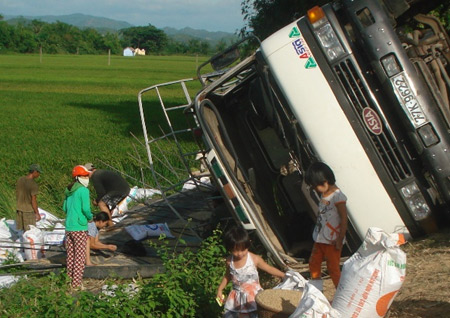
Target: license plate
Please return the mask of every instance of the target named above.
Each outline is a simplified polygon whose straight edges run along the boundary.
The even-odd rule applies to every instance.
[[[426,123],[427,123],[427,119],[408,82],[408,81],[403,74],[399,74],[391,79],[396,91],[396,94],[403,108],[407,114],[411,122],[416,128],[421,126]]]

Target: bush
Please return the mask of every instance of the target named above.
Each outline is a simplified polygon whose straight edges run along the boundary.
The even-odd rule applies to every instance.
[[[155,317],[175,318],[180,317],[219,317],[222,310],[215,302],[216,289],[225,271],[224,260],[225,250],[220,241],[221,231],[215,230],[213,235],[206,239],[196,251],[186,248],[180,253],[175,253],[177,246],[171,249],[164,238],[161,238],[162,246],[156,247],[164,265],[165,271],[148,279],[140,279],[136,282],[138,292],[134,295],[128,291],[128,284],[119,284],[114,291],[114,296],[108,296],[102,293],[96,294],[87,291],[75,292],[68,287],[68,276],[63,272],[57,275],[52,273],[45,277],[31,277],[27,279],[22,279],[9,289],[0,289],[0,316],[5,317]],[[180,239],[177,244],[185,245],[184,240]],[[112,281],[107,284],[112,285]]]
[[[163,261],[165,272],[154,276],[149,283],[144,286],[141,296],[144,300],[148,300],[154,304],[156,311],[167,314],[165,317],[220,317],[221,309],[215,301],[216,291],[225,270],[224,261],[225,250],[221,243],[220,239],[221,231],[217,230],[210,237],[204,240],[199,250],[195,251],[186,248],[183,253],[175,253],[176,247],[171,250],[167,244],[164,244],[158,248],[158,253]],[[180,238],[179,244],[186,244]]]

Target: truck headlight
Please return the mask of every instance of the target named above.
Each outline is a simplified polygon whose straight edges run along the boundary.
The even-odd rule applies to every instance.
[[[384,56],[381,60],[382,65],[388,77],[391,77],[401,72],[403,70],[402,69],[399,64],[395,55],[394,54],[391,54]]]
[[[335,32],[328,21],[316,29],[314,31],[318,39],[328,58],[331,61],[335,60],[342,56],[345,52]]]
[[[322,47],[326,54],[329,61],[333,61],[341,57],[345,52],[334,30],[328,20],[322,8],[318,6],[316,6],[307,11],[307,15],[310,22],[313,28],[314,32]]]
[[[426,203],[425,199],[421,193],[419,188],[415,182],[413,182],[401,188],[401,192],[409,209],[413,216],[416,221],[420,221],[426,218],[431,214],[431,210],[427,203]]]
[[[420,136],[425,147],[429,147],[439,142],[439,138],[436,134],[431,124],[428,124],[418,129],[419,136]]]

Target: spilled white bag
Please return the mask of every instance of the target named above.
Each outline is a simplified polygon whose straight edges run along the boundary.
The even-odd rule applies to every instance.
[[[326,298],[322,292],[309,282],[308,281],[305,285],[302,297],[299,304],[296,309],[288,318],[333,318],[348,317],[346,316],[341,316],[337,310],[333,309],[331,305]]]
[[[3,217],[0,221],[0,264],[7,259],[12,257],[22,263],[23,258],[20,253],[21,245],[20,241],[17,236],[18,232],[14,231],[15,227],[14,221],[10,220],[6,220]]]
[[[275,286],[273,289],[294,290],[304,291],[303,290],[307,281],[301,274],[292,270],[290,270],[285,273],[285,277],[283,278],[282,282]]]
[[[126,231],[132,236],[134,240],[141,240],[149,236],[157,236],[164,235],[169,238],[174,238],[167,224],[168,223],[158,223],[156,224],[134,225],[129,226],[125,227]]]
[[[45,250],[44,237],[44,233],[39,229],[33,225],[29,225],[30,229],[23,234],[23,247],[25,251],[25,258],[28,260],[34,260],[43,258],[45,255],[44,248]]]
[[[131,188],[128,196],[126,197],[120,202],[117,205],[112,211],[111,215],[114,217],[120,216],[129,210],[128,204],[132,201],[137,201],[150,199],[156,194],[161,194],[160,190],[153,189],[139,188],[135,186],[135,187]]]
[[[59,222],[54,225],[54,229],[51,231],[44,231],[44,243],[46,244],[46,248],[47,250],[49,245],[58,245],[62,246],[64,242],[65,236],[65,227],[61,222],[60,224]]]
[[[405,242],[402,234],[389,234],[378,228],[371,227],[368,231],[363,243],[356,253],[351,256],[344,264],[340,281],[333,302],[333,308],[337,309],[343,317],[362,318],[377,318],[385,316],[394,298],[402,286],[406,273],[406,254],[398,247]]]
[[[53,228],[55,223],[60,222],[64,221],[63,220],[56,217],[56,216],[49,212],[40,208],[38,208],[39,214],[41,218],[40,220],[36,222],[36,227],[40,229],[46,229]]]
[[[3,288],[8,288],[12,286],[14,284],[19,280],[19,277],[11,275],[8,275],[4,276],[0,276],[0,289]]]

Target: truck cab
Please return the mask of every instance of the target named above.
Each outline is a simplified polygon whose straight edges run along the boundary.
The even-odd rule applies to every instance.
[[[448,35],[436,19],[419,14],[416,19],[426,27],[406,32],[395,20],[409,8],[405,1],[389,1],[398,5],[393,9],[378,1],[358,0],[342,0],[311,9],[307,15],[287,25],[260,43],[259,48],[243,60],[228,67],[240,43],[208,60],[217,72],[202,75],[200,66],[198,74],[203,86],[191,106],[203,134],[205,162],[233,215],[245,228],[256,233],[278,266],[289,266],[305,260],[310,254],[313,227],[316,223],[318,195],[304,183],[304,174],[311,162],[322,161],[329,165],[336,175],[337,185],[346,195],[349,221],[346,251],[351,252],[358,248],[369,227],[379,227],[388,232],[400,232],[414,238],[437,230],[439,224],[448,223],[450,199],[450,117],[448,91],[450,82],[448,75],[450,56]]]

